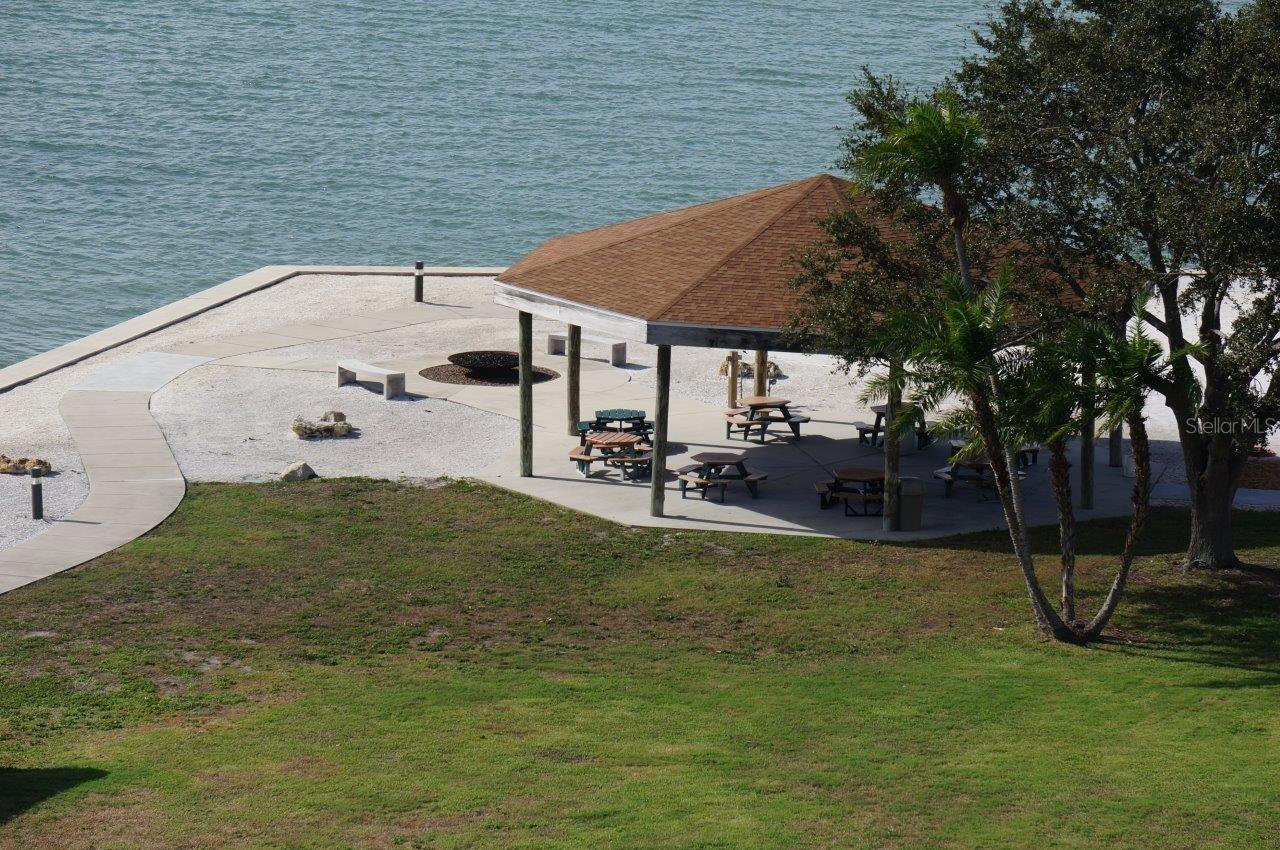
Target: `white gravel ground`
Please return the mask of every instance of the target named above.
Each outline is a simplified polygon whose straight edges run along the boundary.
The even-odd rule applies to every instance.
[[[152,396],[152,411],[163,430],[187,479],[203,481],[268,481],[293,462],[304,460],[322,477],[359,475],[382,478],[426,479],[474,473],[516,440],[518,428],[514,420],[439,399],[403,398],[388,401],[358,383],[338,388],[329,373],[208,366],[190,371]],[[296,415],[317,421],[326,410],[341,410],[359,431],[356,437],[301,441],[289,429]]]
[[[304,459],[325,476],[359,475],[416,479],[465,474],[485,466],[516,439],[516,424],[508,418],[439,400],[386,401],[358,386],[333,387],[331,374],[210,364],[189,371],[153,395],[152,407],[186,476],[194,480],[253,481],[270,479],[291,462]],[[46,516],[54,518],[71,513],[87,493],[87,481],[56,407],[62,395],[103,365],[133,353],[303,322],[382,310],[406,304],[412,285],[407,277],[309,275],[289,280],[0,395],[0,454],[46,457],[58,472],[46,484]],[[429,278],[428,301],[477,308],[471,316],[262,353],[279,365],[308,358],[345,356],[374,361],[475,348],[513,348],[517,337],[513,312],[493,306],[488,278]],[[815,410],[865,419],[859,380],[838,370],[832,357],[773,354],[785,375],[772,390]],[[673,352],[672,393],[718,406],[726,400],[726,384],[717,371],[727,351],[679,348]],[[29,480],[0,475],[0,549],[40,532],[46,525],[29,520]],[[288,429],[294,416],[317,418],[327,409],[341,409],[364,434],[354,439],[303,442]],[[1167,464],[1165,482],[1183,480],[1175,422],[1154,396],[1148,407],[1156,461]],[[628,369],[639,387],[653,387],[656,348],[631,342]],[[536,346],[541,350],[545,333],[562,328],[557,323],[535,320]],[[584,355],[602,357],[604,352],[586,342]]]

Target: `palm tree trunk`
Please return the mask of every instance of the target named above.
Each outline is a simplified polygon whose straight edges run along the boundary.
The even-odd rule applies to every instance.
[[[1021,493],[1015,490],[1006,451],[996,427],[994,412],[988,399],[975,392],[970,399],[977,429],[992,467],[1016,556],[1023,575],[1033,613],[1040,628],[1059,640],[1076,643],[1079,639],[1075,632],[1064,623],[1047,598],[1036,574],[1020,505],[1015,504]]]
[[[974,290],[972,275],[968,257],[966,241],[962,229],[958,227],[952,227],[959,273],[966,290],[972,294]]]
[[[1130,439],[1135,475],[1132,493],[1132,513],[1119,570],[1105,599],[1094,617],[1081,632],[1081,637],[1085,642],[1096,638],[1104,629],[1117,608],[1122,597],[1135,554],[1138,540],[1149,514],[1150,474],[1150,447],[1144,419],[1140,411],[1129,417]]]
[[[1070,468],[1064,440],[1055,440],[1048,445],[1051,454],[1050,477],[1059,519],[1061,563],[1061,581],[1062,617],[1070,625],[1074,625],[1076,620],[1075,583],[1076,520],[1072,503]]]
[[[887,531],[897,531],[901,529],[900,503],[899,499],[900,481],[900,441],[892,436],[892,427],[900,413],[902,390],[899,383],[902,366],[900,360],[891,360],[889,365],[890,379],[885,419],[886,427],[884,449],[884,496],[882,528]]]

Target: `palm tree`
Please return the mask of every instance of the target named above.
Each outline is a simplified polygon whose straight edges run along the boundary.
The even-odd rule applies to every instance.
[[[878,349],[908,352],[903,378],[913,387],[912,395],[892,424],[886,439],[897,439],[921,411],[935,409],[946,400],[957,396],[967,401],[972,423],[991,465],[1013,547],[1023,574],[1036,623],[1059,639],[1070,640],[1073,634],[1046,598],[1036,576],[1012,454],[997,423],[1006,353],[1014,339],[1005,295],[1010,276],[1006,269],[984,294],[974,296],[958,276],[941,281],[939,309],[930,313],[906,312],[888,317],[881,330],[884,338],[876,341]],[[869,383],[869,393],[888,390],[878,382]]]
[[[850,163],[854,176],[865,185],[872,186],[890,183],[913,185],[927,184],[937,187],[941,195],[943,212],[953,235],[960,278],[968,292],[974,291],[965,238],[965,229],[969,221],[969,208],[959,188],[963,177],[981,143],[980,127],[976,120],[960,111],[955,91],[940,89],[928,100],[914,102],[880,139],[862,148]]]
[[[946,399],[961,397],[969,409],[939,425],[939,431],[963,426],[972,429],[992,468],[1011,539],[1037,623],[1058,640],[1084,644],[1099,636],[1118,606],[1148,512],[1150,458],[1142,409],[1150,376],[1160,373],[1160,348],[1139,329],[1128,337],[1118,337],[1100,326],[1081,324],[1065,332],[1028,341],[1019,339],[1005,296],[1010,274],[1006,269],[984,294],[973,296],[956,277],[943,282],[940,308],[931,316],[912,311],[887,318],[879,344],[905,352],[909,364],[903,377],[914,387],[911,397],[893,422],[887,439],[897,439],[926,410],[937,409]],[[1081,412],[1091,399],[1099,403],[1107,427],[1123,421],[1130,426],[1135,473],[1130,526],[1117,575],[1103,604],[1087,623],[1078,620],[1075,593],[1075,527],[1067,451],[1068,440],[1081,429]],[[1014,453],[1026,441],[1043,442],[1051,454],[1050,473],[1059,519],[1063,606],[1056,610],[1046,595],[1034,568]],[[1097,389],[1087,387],[1081,376],[1087,365],[1097,371]],[[870,382],[868,393],[885,393],[888,379]]]

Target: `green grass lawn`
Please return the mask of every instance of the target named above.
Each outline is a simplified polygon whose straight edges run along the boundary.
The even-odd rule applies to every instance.
[[[627,529],[487,487],[459,483],[434,490],[355,480],[260,486],[195,486],[175,516],[155,532],[89,565],[0,597],[0,847],[36,847],[1247,847],[1276,846],[1280,823],[1280,583],[1261,575],[1186,576],[1172,566],[1187,534],[1184,514],[1159,510],[1110,641],[1088,650],[1048,643],[1035,632],[1006,537],[988,533],[914,548],[789,537]],[[1084,576],[1091,605],[1105,582],[1123,527],[1106,520],[1081,526]],[[1280,564],[1280,525],[1273,514],[1238,515],[1240,552],[1257,563]],[[1052,553],[1054,530],[1044,530],[1038,547]]]

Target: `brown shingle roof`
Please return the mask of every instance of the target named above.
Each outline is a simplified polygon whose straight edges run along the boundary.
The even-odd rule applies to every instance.
[[[798,271],[791,259],[824,235],[817,221],[839,206],[850,204],[849,182],[824,173],[813,178],[549,240],[498,276],[499,282],[650,321],[729,327],[781,328],[787,325],[799,294],[788,285]]]

